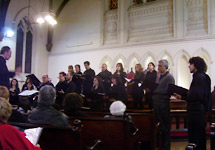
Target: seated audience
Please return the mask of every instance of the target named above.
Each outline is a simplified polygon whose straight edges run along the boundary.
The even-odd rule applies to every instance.
[[[17,95],[21,92],[20,91],[17,79],[12,79],[10,85],[10,90],[9,88],[10,96],[10,104],[14,105],[18,105],[19,103],[19,95]]]
[[[7,124],[8,119],[10,116],[12,112],[12,107],[6,99],[2,98],[0,98],[0,149],[3,150],[40,150],[40,148],[35,146],[25,137],[25,133],[20,131],[12,126]]]
[[[110,107],[110,112],[112,116],[106,115],[105,118],[116,117],[128,118],[129,124],[129,131],[131,135],[136,134],[134,133],[138,132],[139,129],[136,128],[133,121],[131,116],[128,115],[128,117],[125,113],[126,109],[126,105],[122,102],[120,101],[116,101],[112,103]]]
[[[18,111],[13,109],[12,112],[12,114],[9,119],[10,122],[20,122],[24,123],[27,122],[26,118],[19,112]],[[9,100],[9,93],[8,89],[4,86],[0,86],[0,97],[1,97],[7,100],[8,102]]]
[[[109,109],[110,109],[110,113],[114,116],[124,116],[124,113],[126,109],[126,105],[120,101],[116,101],[112,103]]]
[[[69,126],[69,124],[67,119],[64,115],[64,114],[52,107],[53,103],[54,103],[56,94],[55,90],[52,86],[47,85],[43,87],[42,87],[40,91],[39,90],[38,106],[32,110],[28,117],[28,121],[35,124],[51,125],[56,126]]]
[[[20,96],[19,100],[18,111],[22,113],[29,113],[29,112],[31,109],[31,105],[29,101],[28,97],[24,96]]]
[[[83,104],[83,100],[82,97],[78,94],[74,93],[70,93],[66,95],[64,101],[64,113],[69,117],[81,117],[85,116],[84,114],[80,112],[81,108]]]

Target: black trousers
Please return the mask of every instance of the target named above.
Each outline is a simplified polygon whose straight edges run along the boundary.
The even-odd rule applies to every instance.
[[[160,101],[156,101],[156,100],[157,99],[153,100],[153,109],[154,121],[155,123],[160,122],[162,138],[162,150],[170,150],[171,139],[170,134],[170,104],[169,99],[164,100]]]
[[[189,143],[195,143],[197,146],[197,150],[206,150],[206,127],[205,114],[204,110],[198,110],[200,111],[195,110],[197,111],[189,111],[187,112],[188,122],[188,133]]]

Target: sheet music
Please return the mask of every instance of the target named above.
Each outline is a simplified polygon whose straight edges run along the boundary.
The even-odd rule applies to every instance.
[[[35,128],[27,129],[23,132],[26,134],[26,138],[34,145],[37,145],[39,138],[42,132],[43,128],[39,127]]]
[[[125,78],[126,81],[129,82],[131,81],[131,79]]]
[[[18,95],[23,96],[29,96],[34,94],[38,92],[37,90],[26,90],[22,92]]]

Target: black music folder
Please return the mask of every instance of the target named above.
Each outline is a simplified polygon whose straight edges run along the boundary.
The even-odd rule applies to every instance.
[[[157,87],[159,84],[155,82],[153,82],[149,80],[145,79],[143,82],[143,86],[144,88],[148,88],[152,91],[154,91]]]
[[[26,77],[30,78],[33,84],[37,87],[39,87],[41,83],[39,79],[33,74],[29,74],[31,75],[27,75]]]
[[[175,93],[181,95],[182,97],[186,97],[188,93],[188,89],[186,89],[182,87],[172,84],[169,84],[168,87],[168,93],[172,95]]]

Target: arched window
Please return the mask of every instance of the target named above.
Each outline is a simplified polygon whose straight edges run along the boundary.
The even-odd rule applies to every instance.
[[[33,32],[29,19],[26,17],[24,17],[19,23],[17,27],[16,45],[16,60],[15,64],[16,68],[18,67],[22,67],[22,69],[24,72],[25,73],[31,73],[32,54],[32,52],[33,36]]]
[[[191,76],[189,71],[188,64],[189,59],[183,54],[180,59],[178,63],[179,66],[178,71],[178,85],[183,87],[185,88],[189,88],[189,87],[191,80]]]

